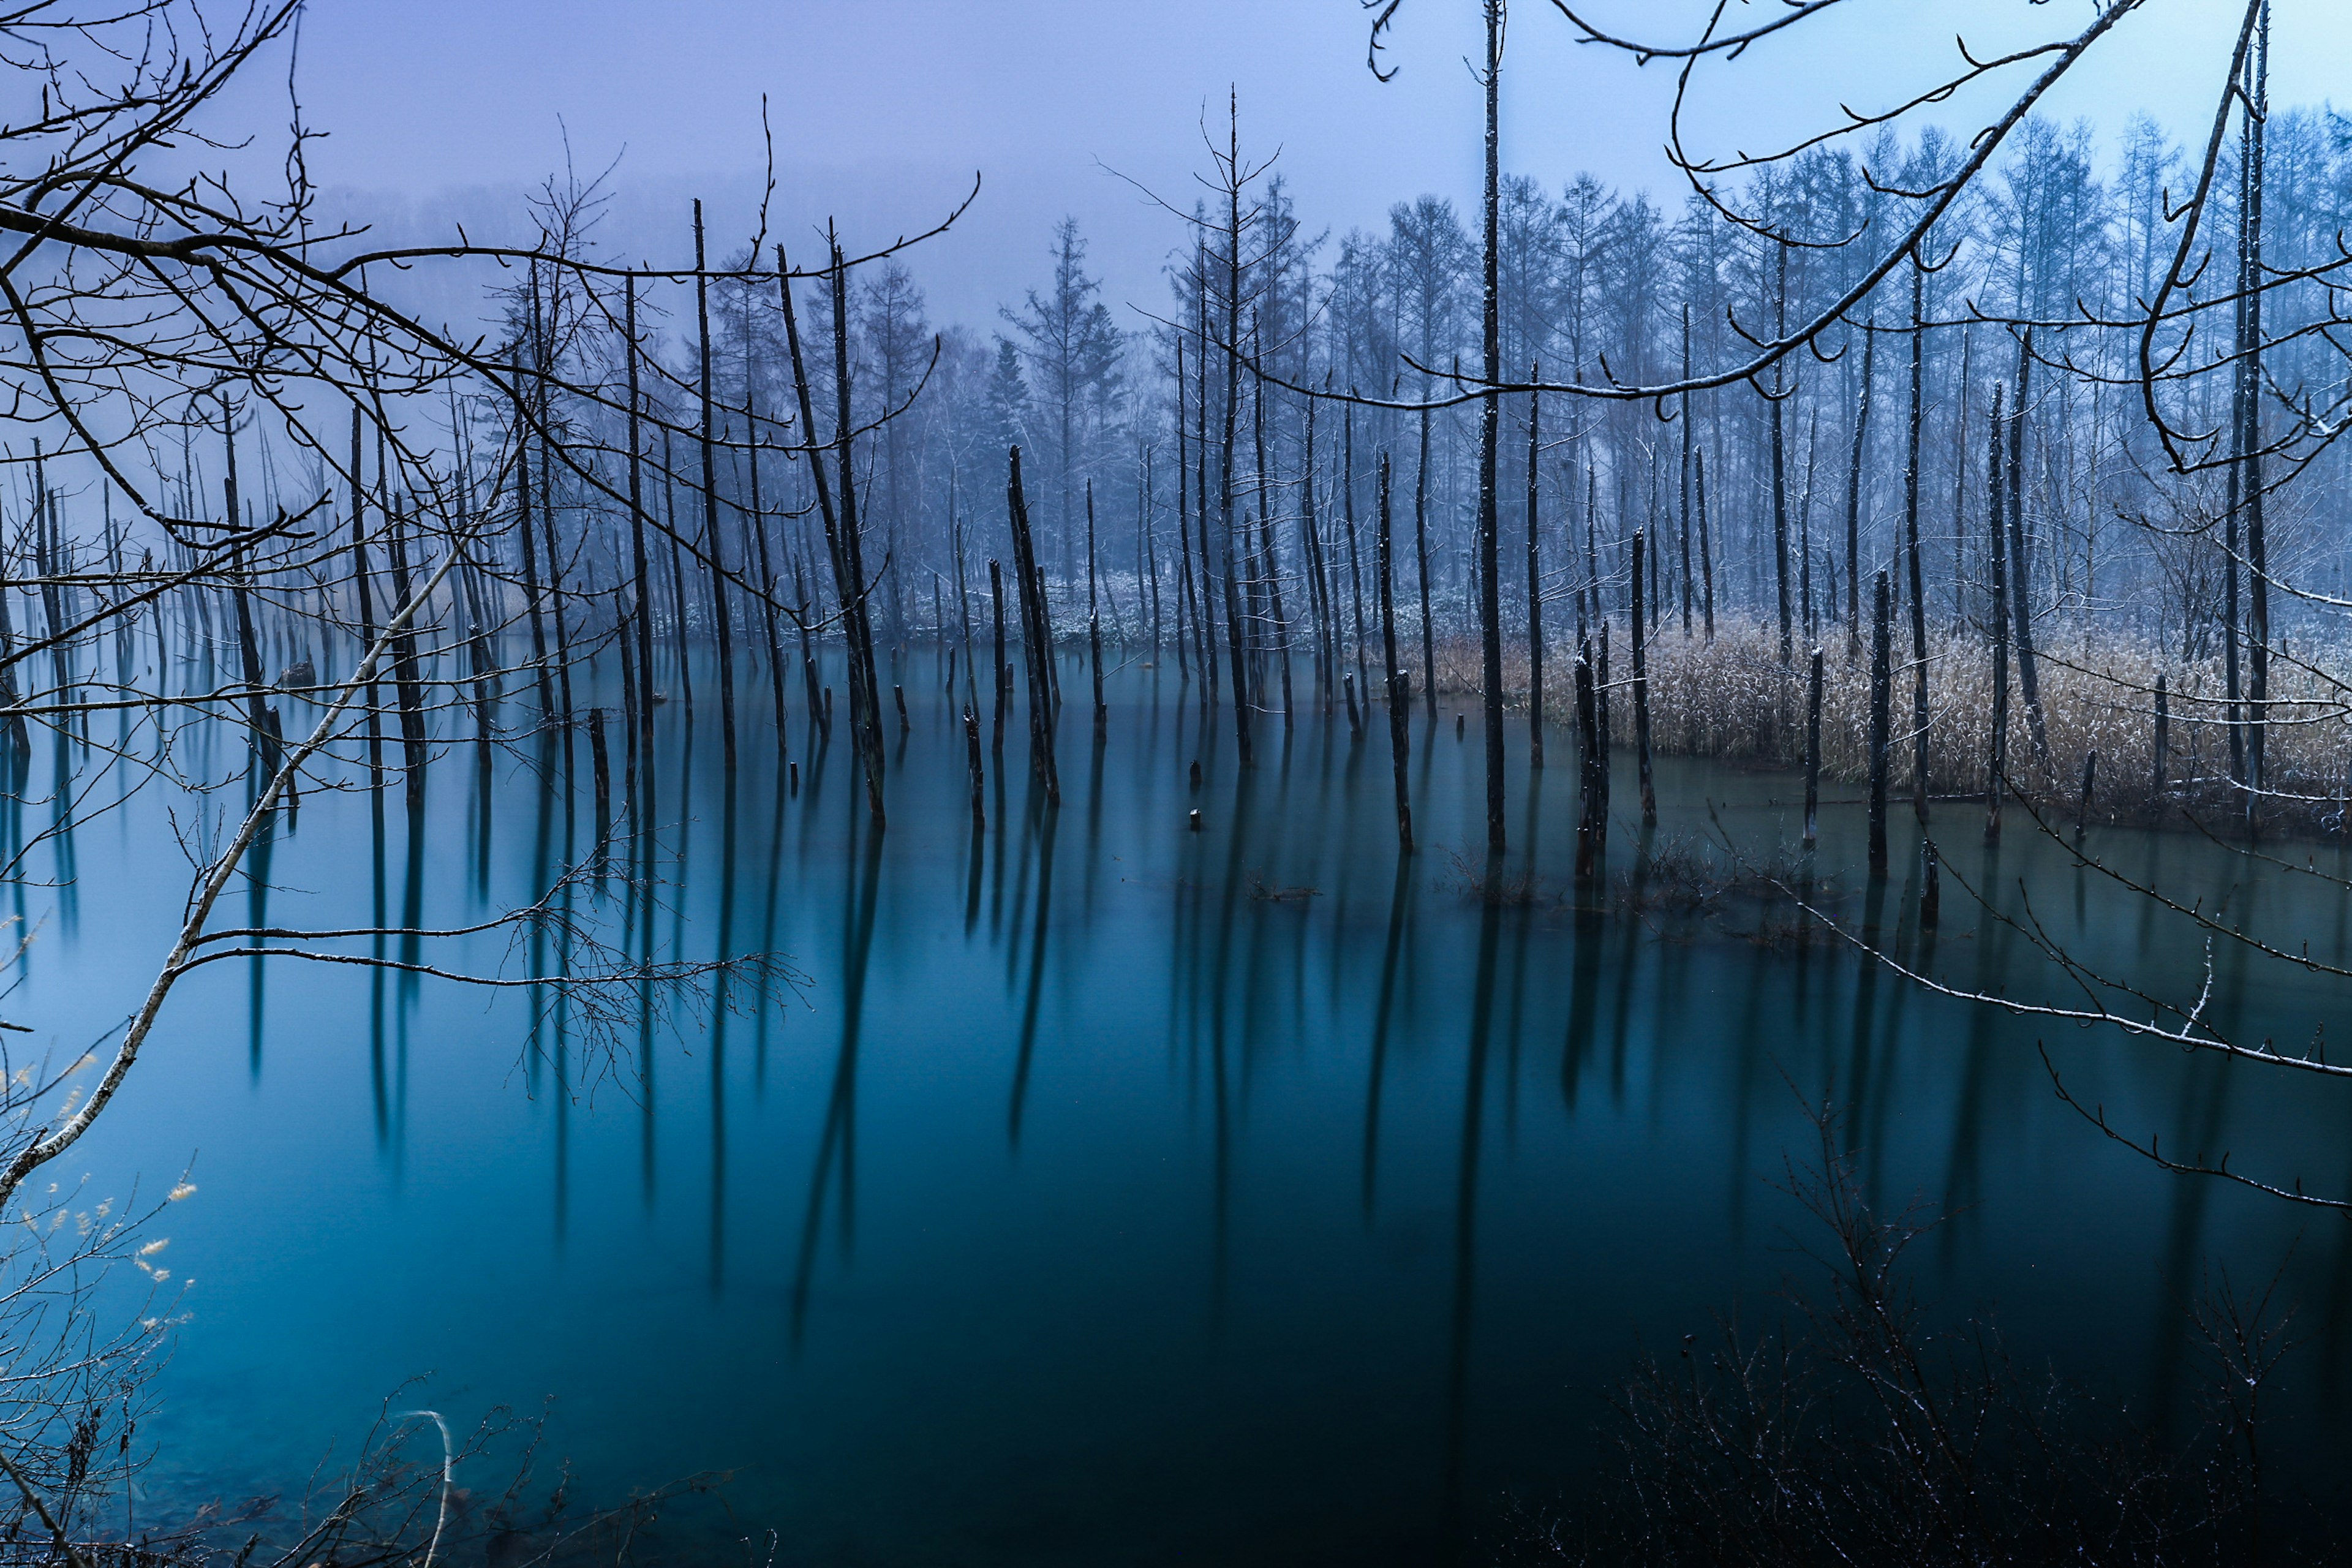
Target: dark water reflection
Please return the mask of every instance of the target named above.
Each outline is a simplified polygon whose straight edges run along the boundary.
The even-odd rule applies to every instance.
[[[728,1468],[737,1518],[781,1532],[785,1562],[1423,1562],[1511,1490],[1547,1493],[1599,1456],[1604,1392],[1639,1344],[1667,1348],[1733,1306],[1757,1319],[1791,1270],[1793,1205],[1769,1184],[1808,1141],[1799,1095],[1832,1098],[1874,1194],[1963,1205],[1922,1256],[1925,1289],[1958,1309],[1994,1307],[2017,1349],[2131,1398],[2182,1403],[2197,1379],[2182,1315],[2212,1270],[2284,1275],[2302,1310],[2295,1441],[2334,1453],[2352,1272],[2345,1226],[2148,1169],[2054,1101],[2034,1039],[2121,1125],[2322,1184],[2352,1184],[2341,1094],[1937,1001],[1835,949],[1763,942],[1575,911],[1559,900],[1573,854],[1573,766],[1513,777],[1514,862],[1554,895],[1503,909],[1465,892],[1483,829],[1478,745],[1416,721],[1412,776],[1423,854],[1398,864],[1385,747],[1307,718],[1237,777],[1228,717],[1202,714],[1168,669],[1118,676],[1108,746],[1091,748],[1082,700],[1066,710],[1059,813],[1031,789],[1015,712],[973,842],[961,733],[929,650],[900,660],[914,726],[889,740],[891,826],[868,827],[846,744],[793,727],[794,794],[760,738],[723,779],[714,721],[667,705],[650,790],[661,835],[615,850],[661,887],[648,908],[619,879],[572,895],[615,944],[658,958],[776,949],[807,977],[798,999],[669,1031],[650,993],[598,1020],[410,976],[265,962],[191,981],[89,1157],[98,1189],[166,1181],[193,1152],[201,1194],[169,1215],[190,1316],[164,1382],[156,1490],[284,1490],[414,1373],[452,1414],[554,1399],[551,1442],[593,1496]],[[315,793],[271,845],[247,913],[275,922],[459,924],[516,900],[595,840],[589,784],[458,745],[437,767],[425,807]],[[80,832],[77,910],[44,930],[18,1009],[71,1050],[107,1026],[165,946],[183,881],[160,805]],[[2193,987],[2202,945],[2022,831],[1995,857],[1975,847],[1975,807],[1950,807],[1953,869],[2032,911],[2095,966]],[[2346,901],[2304,879],[2239,879],[2208,845],[2111,833],[2098,850],[2340,957]],[[1749,844],[1796,835],[1784,780],[1662,763],[1665,843],[1720,820]],[[2297,1042],[2335,1010],[2327,986],[2221,952],[2214,984],[2221,1016]],[[2053,979],[1950,887],[1929,963],[1959,984],[2050,989]],[[544,933],[464,953],[473,968],[547,971],[583,957]],[[1916,890],[1901,874],[1862,912],[1910,954]],[[1823,864],[1859,866],[1861,813],[1826,810]],[[450,951],[399,939],[392,956],[447,963]]]

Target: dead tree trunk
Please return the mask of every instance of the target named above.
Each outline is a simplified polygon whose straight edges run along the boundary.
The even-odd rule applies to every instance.
[[[1874,875],[1885,873],[1888,862],[1886,820],[1891,719],[1891,611],[1888,575],[1883,567],[1875,574],[1873,606],[1869,736],[1870,792],[1868,862]]]
[[[1390,456],[1384,451],[1380,455],[1376,545],[1379,605],[1383,644],[1386,696],[1391,738],[1397,825],[1402,852],[1412,854],[1413,844],[1407,764],[1410,748],[1409,680],[1399,665],[1393,608],[1391,479]]]
[[[1424,697],[1429,719],[1433,722],[1437,716],[1434,673],[1433,639],[1433,618],[1432,614],[1426,521],[1426,510],[1430,437],[1430,413],[1425,407],[1421,414],[1414,508],[1415,541],[1424,670]]]
[[[395,683],[405,757],[406,799],[413,809],[423,806],[428,748],[417,662],[415,628],[421,618],[421,610],[410,610],[411,584],[405,534],[405,519],[396,508],[388,513],[388,544],[396,613],[408,612],[393,647]]]
[[[838,507],[821,457],[812,452],[810,469],[835,577],[847,652],[854,741],[866,775],[869,813],[878,825],[885,820],[882,778],[882,745],[877,689],[871,655],[870,624],[865,614],[867,597],[854,484],[845,263],[837,244],[831,250],[836,393],[835,437],[840,483]],[[814,442],[816,425],[785,252],[778,246],[776,257],[787,342],[803,430]],[[823,721],[830,733],[829,713]]]
[[[2267,717],[2270,673],[2267,538],[2262,428],[2263,240],[2268,100],[2269,13],[2266,6],[2262,16],[2259,51],[2252,67],[2253,90],[2246,119],[2247,195],[2242,209],[2245,283],[2242,287],[2244,331],[2238,374],[2244,384],[2239,450],[2243,453],[2247,557],[2248,612],[2245,636],[2249,671],[2245,759],[2247,826],[2253,828],[2257,804],[2266,786]]]
[[[1704,636],[1710,644],[1715,637],[1715,586],[1712,567],[1712,552],[1709,531],[1705,452],[1703,448],[1696,453],[1694,467],[1696,485],[1698,529],[1698,542],[1703,584]]]
[[[1242,216],[1236,124],[1231,147],[1230,212],[1225,264],[1224,377],[1219,485],[1219,538],[1224,555],[1223,584],[1239,763],[1244,769],[1254,765],[1251,710],[1256,696],[1247,663],[1247,626],[1240,605],[1238,573],[1248,553],[1244,544],[1238,546],[1234,519],[1234,462],[1236,450],[1239,389]]]
[[[1355,504],[1352,427],[1353,405],[1344,409],[1343,426],[1342,490],[1344,522],[1347,533],[1356,656],[1356,686],[1368,704],[1370,693],[1366,661],[1368,637],[1360,567],[1359,532]]]
[[[665,425],[662,433],[662,467],[665,509],[665,526],[668,547],[672,631],[682,705],[690,727],[694,708],[681,532],[677,521],[676,470],[670,429]]]
[[[366,549],[362,411],[355,404],[352,413],[350,486],[352,539],[352,570],[362,648],[373,647],[375,639],[373,597]],[[380,689],[373,678],[367,682],[365,721],[371,788],[380,788],[383,780],[380,713]]]
[[[1853,436],[1845,536],[1846,560],[1847,658],[1852,660],[1861,653],[1859,606],[1860,520],[1862,508],[1862,484],[1874,370],[1875,322],[1864,326],[1865,351],[1861,374],[1862,383]],[[1916,417],[1914,430],[1916,468]],[[1912,497],[1916,504],[1916,486]]]
[[[1265,583],[1272,630],[1280,664],[1285,735],[1290,732],[1294,720],[1290,630],[1282,598],[1279,558],[1270,521],[1267,495],[1273,479],[1267,460],[1265,435],[1264,381],[1255,383],[1253,401],[1253,443],[1257,475],[1255,486],[1261,577]],[[1256,353],[1256,326],[1253,321],[1253,353]]]
[[[1186,391],[1183,334],[1176,333],[1176,398],[1173,415],[1178,442],[1177,465],[1180,489],[1176,507],[1179,525],[1176,645],[1180,668],[1180,680],[1190,680],[1193,652],[1187,640],[1197,636],[1201,617],[1192,562],[1190,435],[1186,423]]]
[[[553,651],[567,790],[572,775],[575,757],[572,695],[567,608],[561,549],[554,517],[554,445],[551,432],[550,384],[553,377],[552,357],[541,315],[535,276],[530,297],[531,329],[537,342],[535,359],[540,371],[536,390],[539,409],[538,434],[541,450],[540,519],[545,554],[545,577],[551,613],[554,625]]]
[[[2010,538],[2010,598],[2014,620],[2020,689],[2023,698],[2037,763],[2046,775],[2052,765],[2044,718],[2039,697],[2038,672],[2031,626],[2029,540],[2023,525],[2023,477],[2026,412],[2032,361],[2032,334],[2030,330],[2021,339],[2015,395],[2011,412],[2007,478],[2007,522]]]
[[[698,370],[700,485],[703,503],[703,550],[710,581],[719,676],[723,752],[726,768],[732,772],[737,760],[732,640],[724,552],[719,522],[715,465],[716,437],[712,358],[709,316],[703,212],[698,199],[693,206]]]
[[[1161,597],[1153,520],[1154,503],[1152,447],[1147,443],[1143,451],[1142,481],[1139,500],[1139,546],[1141,570],[1148,577],[1150,626],[1150,648],[1155,665],[1165,643]]]
[[[1677,410],[1681,438],[1679,512],[1682,629],[1686,639],[1693,632],[1694,584],[1692,556],[1692,486],[1695,441],[1688,394],[1681,395]],[[1682,377],[1687,382],[1691,374],[1689,305],[1685,304],[1682,310]]]
[[[1498,474],[1501,395],[1490,392],[1481,402],[1477,531],[1480,626],[1484,698],[1487,837],[1489,855],[1500,856],[1507,847],[1506,795],[1499,579],[1499,517]],[[1502,380],[1504,369],[1500,348],[1499,90],[1503,35],[1503,0],[1486,0],[1486,112],[1482,311],[1482,371],[1490,385]]]
[[[1316,671],[1321,710],[1328,716],[1333,710],[1337,630],[1331,609],[1323,546],[1317,524],[1316,506],[1315,430],[1318,399],[1306,399],[1301,500],[1301,534],[1309,586],[1309,609],[1315,622]]]
[[[230,589],[236,616],[242,675],[247,688],[247,709],[262,783],[276,778],[282,754],[276,711],[268,701],[268,684],[261,658],[250,602],[250,569],[240,562],[231,574]],[[222,403],[226,457],[225,496],[227,527],[242,531],[232,408],[225,395]],[[55,605],[53,574],[43,570],[43,583],[51,623],[50,633],[60,668],[58,701],[68,700],[62,676],[63,645]],[[36,543],[47,520],[47,499],[38,442],[35,443]]]
[[[1544,767],[1544,704],[1543,663],[1544,655],[1539,538],[1540,393],[1531,393],[1529,398],[1526,510],[1528,626],[1530,684],[1529,744],[1531,771]],[[1540,362],[1531,362],[1530,381],[1540,381]]]
[[[884,743],[870,608],[870,591],[874,579],[866,570],[863,553],[863,519],[858,508],[853,450],[852,385],[846,263],[838,243],[828,234],[835,357],[835,436],[841,531],[848,578],[843,599],[854,692],[862,696],[864,710],[861,731],[870,814],[878,826],[884,819],[883,775]]]
[[[1913,667],[1912,710],[1914,756],[1913,795],[1916,817],[1924,825],[1928,819],[1929,773],[1929,721],[1926,609],[1920,527],[1920,493],[1925,394],[1924,269],[1915,257],[1912,306],[1911,403],[1905,471],[1906,546],[1907,556]]]
[[[1580,884],[1590,884],[1597,872],[1600,849],[1598,825],[1606,808],[1601,803],[1601,780],[1607,767],[1605,737],[1601,734],[1591,637],[1580,637],[1574,672],[1577,716],[1580,742],[1579,803],[1575,877]]]
[[[1632,538],[1633,588],[1631,637],[1638,773],[1641,792],[1642,820],[1644,826],[1654,826],[1657,817],[1653,777],[1647,651],[1651,627],[1644,617],[1645,560],[1647,546],[1645,531],[1636,530]]]
[[[1052,672],[1053,646],[1041,569],[1037,566],[1023,482],[1020,447],[1009,451],[1008,511],[1015,557],[1014,574],[1019,584],[1025,662],[1028,670],[1032,761],[1045,786],[1048,805],[1059,805],[1060,796],[1055,746],[1055,719]]]
[[[1790,532],[1784,408],[1788,389],[1782,382],[1783,371],[1775,367],[1776,389],[1770,399],[1769,437],[1780,659],[1784,668],[1792,660],[1793,631],[1790,574]],[[1777,334],[1785,336],[1788,285],[1788,245],[1778,246]]]
[[[1095,738],[1098,742],[1104,739],[1107,731],[1107,710],[1104,695],[1099,616],[1097,605],[1097,568],[1096,520],[1091,479],[1085,485],[1089,604],[1088,628],[1094,707],[1093,726]]]
[[[2006,540],[2002,388],[1995,384],[1991,413],[1989,465],[1990,513],[1988,533],[1990,542],[1990,625],[1992,640],[1992,691],[1988,775],[1988,803],[1984,837],[1988,845],[2000,842],[2002,797],[2006,787],[2009,701],[2009,629]]]
[[[980,738],[977,709],[970,700],[963,705],[963,725],[966,738],[971,804],[974,833],[985,833],[984,784],[985,773]]]
[[[530,434],[520,393],[517,393],[515,423],[518,522],[526,608],[530,631],[533,665],[542,726],[555,711],[555,699],[541,601],[530,458]],[[391,503],[380,435],[377,478],[381,502],[389,512]]]
[[[1811,650],[1804,770],[1805,788],[1803,846],[1808,852],[1816,847],[1821,753],[1821,722],[1823,671],[1823,657],[1819,646]]]
[[[1200,554],[1200,617],[1195,626],[1202,641],[1197,659],[1206,677],[1201,696],[1204,708],[1217,699],[1219,686],[1215,608],[1216,578],[1212,568],[1208,491],[1208,294],[1207,251],[1204,240],[1196,249],[1196,283],[1198,361],[1195,372],[1193,468],[1195,521]]]
[[[769,659],[777,756],[780,767],[788,761],[787,682],[775,597],[778,587],[765,521],[760,459],[762,447],[756,403],[757,381],[750,346],[752,337],[747,330],[745,362],[746,459],[749,471],[750,509],[741,518],[747,542],[741,556],[747,572],[756,553],[759,581],[758,596]]]

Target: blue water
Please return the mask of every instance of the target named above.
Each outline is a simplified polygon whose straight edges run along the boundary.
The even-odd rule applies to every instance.
[[[163,1219],[185,1319],[160,1382],[145,1510],[299,1488],[327,1453],[346,1455],[391,1397],[469,1420],[499,1403],[548,1415],[548,1447],[590,1500],[720,1469],[738,1532],[776,1531],[782,1562],[819,1563],[1413,1563],[1485,1526],[1503,1499],[1572,1491],[1608,1451],[1608,1391],[1641,1347],[1664,1350],[1732,1310],[1761,1321],[1815,1240],[1775,1182],[1811,1142],[1803,1102],[1823,1098],[1882,1202],[1922,1194],[1962,1207],[1918,1252],[1921,1289],[1949,1311],[1994,1310],[2019,1354],[2158,1410],[2181,1407],[2198,1383],[2183,1313],[2217,1270],[2282,1279],[2303,1334],[2283,1413],[2305,1447],[2336,1444],[2352,1260],[2340,1221],[2152,1169],[2056,1100],[2035,1039],[2119,1126],[2342,1191],[2352,1180],[2337,1089],[1929,997],[1856,953],[1665,910],[1580,917],[1568,898],[1576,775],[1566,734],[1531,776],[1512,737],[1513,868],[1534,867],[1534,897],[1499,909],[1468,893],[1484,843],[1478,726],[1413,723],[1419,854],[1399,866],[1385,726],[1261,716],[1257,768],[1237,771],[1229,714],[1197,706],[1171,668],[1119,671],[1104,746],[1091,744],[1084,670],[1066,667],[1058,813],[1036,795],[1016,706],[973,844],[961,738],[928,648],[897,661],[914,725],[890,734],[887,832],[868,826],[843,727],[825,747],[793,701],[798,793],[781,785],[764,688],[747,680],[740,768],[727,781],[713,713],[660,709],[655,956],[781,952],[799,978],[772,1005],[638,1032],[633,994],[610,1036],[507,993],[286,960],[215,965],[184,983],[122,1096],[79,1153],[93,1192],[160,1191],[189,1166],[198,1192]],[[467,742],[442,756],[414,821],[396,791],[312,792],[223,919],[278,924],[467,923],[514,903],[595,836],[584,742],[566,808],[557,749],[499,752],[486,795]],[[158,795],[78,832],[71,893],[27,892],[39,931],[11,1012],[62,1054],[96,1039],[146,986],[178,918],[186,867]],[[2178,994],[2196,984],[2203,943],[2012,821],[1998,858],[1978,848],[1979,806],[1943,806],[1949,864],[2099,965]],[[2093,832],[2095,853],[2229,903],[2234,918],[2340,955],[2346,900],[2308,879],[2250,869],[2194,837]],[[1933,950],[1912,930],[1906,810],[1880,938],[1956,983],[2063,996],[2061,979],[1948,883]],[[1759,854],[1797,833],[1787,778],[1662,762],[1662,846],[1722,832]],[[2219,1016],[2300,1044],[2341,990],[2226,948],[2216,955]],[[417,945],[419,962],[511,977],[561,958],[499,936]],[[1821,860],[1862,920],[1861,808],[1832,788]],[[647,911],[617,879],[573,905],[634,949]],[[1618,759],[1612,875],[1636,863],[1633,765]]]

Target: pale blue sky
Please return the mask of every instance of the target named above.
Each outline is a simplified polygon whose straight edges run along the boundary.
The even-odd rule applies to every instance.
[[[1463,59],[1478,47],[1475,0],[1407,0],[1385,60],[1402,71],[1383,87],[1364,69],[1364,16],[1356,0],[730,0],[656,5],[603,0],[314,0],[304,27],[302,74],[310,118],[334,135],[312,158],[321,181],[424,199],[456,188],[517,186],[556,164],[565,125],[582,163],[599,166],[626,148],[619,181],[660,212],[699,190],[724,212],[751,191],[760,165],[760,100],[767,94],[792,223],[835,209],[866,234],[923,223],[979,168],[990,185],[965,234],[932,250],[920,266],[939,315],[974,321],[1042,270],[1046,225],[1068,210],[1093,234],[1111,299],[1159,301],[1154,268],[1176,231],[1098,163],[1189,201],[1201,110],[1237,85],[1249,142],[1276,145],[1310,221],[1373,225],[1391,201],[1433,188],[1466,199],[1476,189],[1478,98]],[[1851,19],[1836,14],[1709,76],[1700,127],[1727,145],[1753,147],[1848,103],[1882,102],[1949,60],[1956,28],[1979,51],[2086,25],[2092,0],[1851,0]],[[1556,183],[1580,168],[1669,195],[1674,178],[1661,161],[1667,68],[1573,45],[1549,4],[1520,0],[1507,65],[1506,164]],[[2236,0],[2147,0],[2053,107],[2114,126],[2139,108],[2185,129],[2210,116],[2212,83],[2240,7]],[[2275,96],[2284,102],[2326,99],[2352,54],[2352,6],[2344,0],[2278,0]],[[1656,29],[1704,9],[1691,0],[1596,0],[1595,15]],[[278,124],[277,83],[257,79],[226,112]],[[615,219],[632,242],[641,219],[635,201]]]

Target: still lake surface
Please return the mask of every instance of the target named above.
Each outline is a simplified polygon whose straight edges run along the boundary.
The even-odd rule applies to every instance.
[[[1921,1290],[1953,1312],[1991,1310],[2018,1353],[2146,1408],[2178,1409],[2200,1377],[2184,1315],[2210,1279],[2281,1279],[2300,1315],[2284,1446],[2340,1457],[2352,1324],[2352,1226],[2213,1184],[2167,1176],[2102,1137],[2054,1098],[2035,1040],[2120,1127],[2337,1191],[2352,1185],[2351,1100],[2328,1086],[1940,1001],[1836,947],[1758,940],[1666,914],[1580,918],[1568,899],[1577,775],[1565,731],[1532,776],[1511,733],[1513,861],[1538,896],[1498,909],[1467,891],[1484,842],[1479,735],[1415,718],[1412,776],[1422,852],[1399,868],[1385,726],[1262,717],[1257,768],[1237,773],[1229,711],[1202,712],[1170,667],[1118,673],[1106,745],[1092,745],[1084,669],[1066,665],[1059,813],[1034,798],[1016,703],[974,849],[961,733],[928,648],[898,659],[913,727],[890,732],[888,831],[870,831],[845,738],[814,742],[793,693],[798,793],[782,787],[756,681],[730,784],[714,714],[660,709],[655,957],[778,951],[803,980],[774,1005],[636,1036],[633,999],[616,1044],[509,994],[286,960],[218,965],[188,980],[80,1163],[94,1193],[161,1192],[190,1160],[199,1192],[163,1218],[187,1315],[160,1383],[149,1504],[299,1490],[325,1453],[347,1453],[392,1396],[468,1421],[497,1404],[549,1413],[548,1445],[591,1501],[719,1469],[739,1533],[775,1531],[785,1563],[1418,1563],[1489,1518],[1506,1494],[1542,1500],[1606,1458],[1609,1389],[1643,1346],[1664,1353],[1730,1311],[1763,1321],[1814,1239],[1775,1180],[1810,1144],[1803,1099],[1827,1098],[1875,1196],[1959,1206],[1918,1252]],[[421,818],[386,795],[312,793],[226,922],[464,925],[512,904],[594,837],[584,742],[572,806],[528,752],[500,752],[486,795],[466,745],[437,764]],[[160,796],[91,820],[65,845],[72,887],[25,894],[37,932],[9,1013],[70,1054],[121,1019],[170,943],[186,867]],[[2200,984],[2204,943],[2013,820],[1997,858],[1978,848],[1979,806],[1938,808],[1952,868],[2035,916],[2092,964],[2186,997]],[[2092,850],[2326,958],[2345,956],[2347,897],[2310,879],[2253,870],[2193,837],[2093,830]],[[1663,840],[1794,841],[1798,812],[1786,777],[1669,760],[1659,764]],[[2339,1020],[2346,985],[2218,951],[2216,1016],[2295,1044]],[[1958,983],[2063,996],[2056,976],[1948,881],[1932,967]],[[535,956],[503,935],[421,947],[424,962],[517,975]],[[1862,808],[1831,787],[1821,863],[1858,889]],[[618,883],[575,904],[635,950],[646,911]],[[1912,945],[1909,813],[1882,915],[1887,940]],[[1612,867],[1634,864],[1633,766],[1619,758]]]

